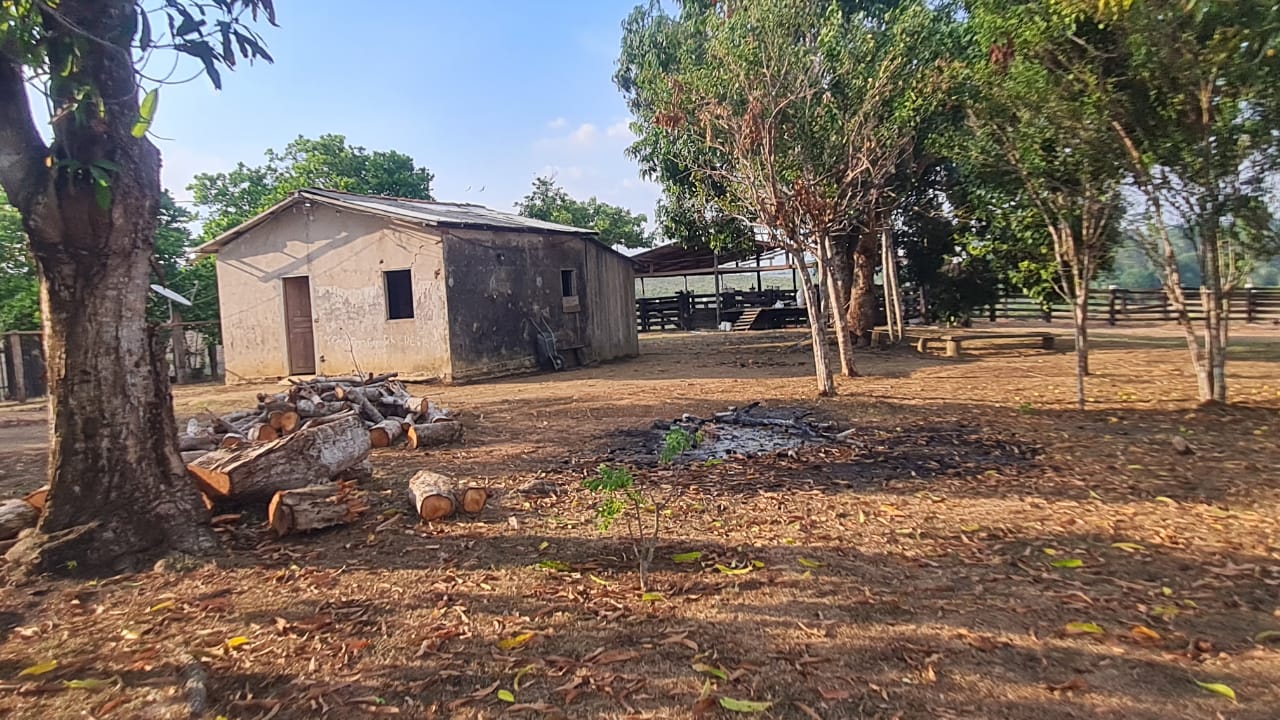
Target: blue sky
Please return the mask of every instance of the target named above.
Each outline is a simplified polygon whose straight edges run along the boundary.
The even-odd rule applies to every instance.
[[[525,194],[536,175],[551,173],[574,197],[594,196],[651,216],[659,190],[639,177],[636,167],[622,152],[631,140],[626,107],[612,82],[623,18],[639,0],[507,0],[480,2],[389,0],[373,3],[327,0],[276,0],[280,28],[261,28],[276,63],[241,66],[223,75],[223,90],[216,93],[206,79],[162,88],[154,133],[164,158],[163,181],[182,200],[191,196],[184,188],[195,173],[230,170],[238,160],[257,165],[267,148],[281,148],[297,135],[344,134],[352,144],[407,153],[435,173],[435,194],[440,200],[476,202],[507,211]]]

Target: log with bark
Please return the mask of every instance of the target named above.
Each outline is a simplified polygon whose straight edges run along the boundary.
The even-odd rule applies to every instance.
[[[0,502],[0,541],[6,541],[15,538],[22,530],[33,527],[38,523],[41,513],[25,500],[21,499],[11,499]]]
[[[323,417],[339,413],[345,410],[350,406],[346,403],[341,401],[315,401],[305,398],[299,400],[296,405],[298,414],[304,418]]]
[[[429,470],[422,470],[411,477],[408,483],[409,497],[416,511],[421,519],[428,522],[446,519],[460,512],[470,515],[477,515],[482,512],[487,503],[489,496],[488,490],[482,487],[461,485],[449,476]]]
[[[411,502],[422,520],[430,522],[447,518],[453,515],[458,507],[455,497],[455,482],[449,476],[427,470],[421,470],[409,479],[408,490]]]
[[[181,452],[200,450],[211,450],[217,448],[218,440],[215,436],[202,434],[196,435],[183,434],[178,436],[178,445]]]
[[[271,527],[280,536],[315,530],[355,521],[368,507],[356,490],[353,482],[339,482],[311,486],[277,492],[269,503],[268,514]]]
[[[212,450],[194,450],[190,451],[182,451],[180,454],[184,464],[189,464],[199,459],[210,452]]]
[[[197,478],[199,488],[216,501],[227,500],[238,502],[267,500],[280,490],[291,490],[329,481],[366,460],[370,447],[369,433],[358,417],[346,417],[340,420],[303,429],[277,440],[235,448],[212,451],[187,467]]]
[[[395,419],[390,419],[374,425],[369,429],[371,445],[376,448],[384,448],[389,447],[395,443],[405,432],[400,422]]]
[[[455,421],[446,421],[415,425],[411,425],[406,432],[408,439],[408,446],[412,449],[435,447],[461,441],[463,434],[462,423]]]
[[[282,435],[294,432],[301,423],[300,413],[293,409],[279,409],[268,412],[268,424]]]
[[[248,427],[245,432],[245,436],[250,442],[257,443],[272,441],[279,438],[279,431],[267,423],[258,423]]]

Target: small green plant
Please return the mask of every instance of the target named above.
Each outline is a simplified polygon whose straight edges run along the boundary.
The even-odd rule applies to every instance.
[[[603,464],[598,467],[596,475],[583,481],[584,488],[603,496],[596,508],[597,523],[601,532],[606,532],[621,519],[625,524],[639,572],[641,592],[648,592],[648,574],[659,541],[662,518],[668,501],[655,497],[652,487],[626,467]],[[670,465],[682,454],[695,447],[701,439],[700,434],[694,434],[682,429],[673,429],[664,436],[662,447],[659,452],[659,464]]]

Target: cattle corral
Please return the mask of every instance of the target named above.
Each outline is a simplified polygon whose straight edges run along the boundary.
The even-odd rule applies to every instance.
[[[837,398],[813,397],[811,357],[793,347],[803,332],[648,334],[637,359],[464,386],[411,386],[411,391],[458,412],[467,432],[465,444],[423,454],[398,447],[373,452],[374,477],[361,487],[370,510],[353,526],[276,540],[253,512],[220,527],[230,553],[210,564],[197,560],[98,584],[53,579],[3,594],[0,711],[31,718],[114,703],[115,718],[179,695],[166,679],[194,652],[207,667],[209,700],[226,717],[349,717],[391,708],[407,717],[493,717],[504,711],[498,688],[547,717],[691,717],[709,667],[725,674],[725,696],[771,702],[770,717],[1123,717],[1127,718],[1272,717],[1280,701],[1280,654],[1265,632],[1280,630],[1280,443],[1280,341],[1272,330],[1243,328],[1233,335],[1230,408],[1197,410],[1181,337],[1171,330],[1096,331],[1089,411],[1075,412],[1070,353],[976,345],[958,360],[899,350],[860,352],[862,378],[840,380]],[[766,408],[802,408],[852,431],[851,442],[686,467],[678,476],[644,468],[672,498],[652,579],[661,599],[641,600],[621,535],[597,531],[582,478],[629,446],[626,434],[687,414],[702,416],[758,401]],[[492,505],[474,521],[418,525],[404,496],[404,481],[423,467],[481,482],[496,491]],[[42,483],[44,408],[30,404],[0,409],[0,495],[16,496]],[[270,386],[195,385],[174,389],[177,417],[238,409]],[[11,681],[21,669],[52,658],[69,669],[65,679],[122,678],[95,692]],[[1238,694],[1238,706],[1194,683],[1225,683]],[[1171,437],[1184,437],[1193,453],[1174,452]],[[696,551],[698,562],[673,563],[672,555]]]

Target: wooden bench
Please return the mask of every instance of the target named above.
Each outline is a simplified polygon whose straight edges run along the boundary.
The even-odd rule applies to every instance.
[[[959,357],[962,343],[966,342],[996,340],[1028,340],[1033,341],[1041,348],[1048,350],[1054,349],[1055,339],[1052,334],[1041,332],[1026,332],[1024,333],[984,333],[952,334],[933,337],[920,337],[917,341],[916,348],[918,352],[923,353],[927,352],[929,345],[935,342],[941,342],[945,344],[944,357]]]

